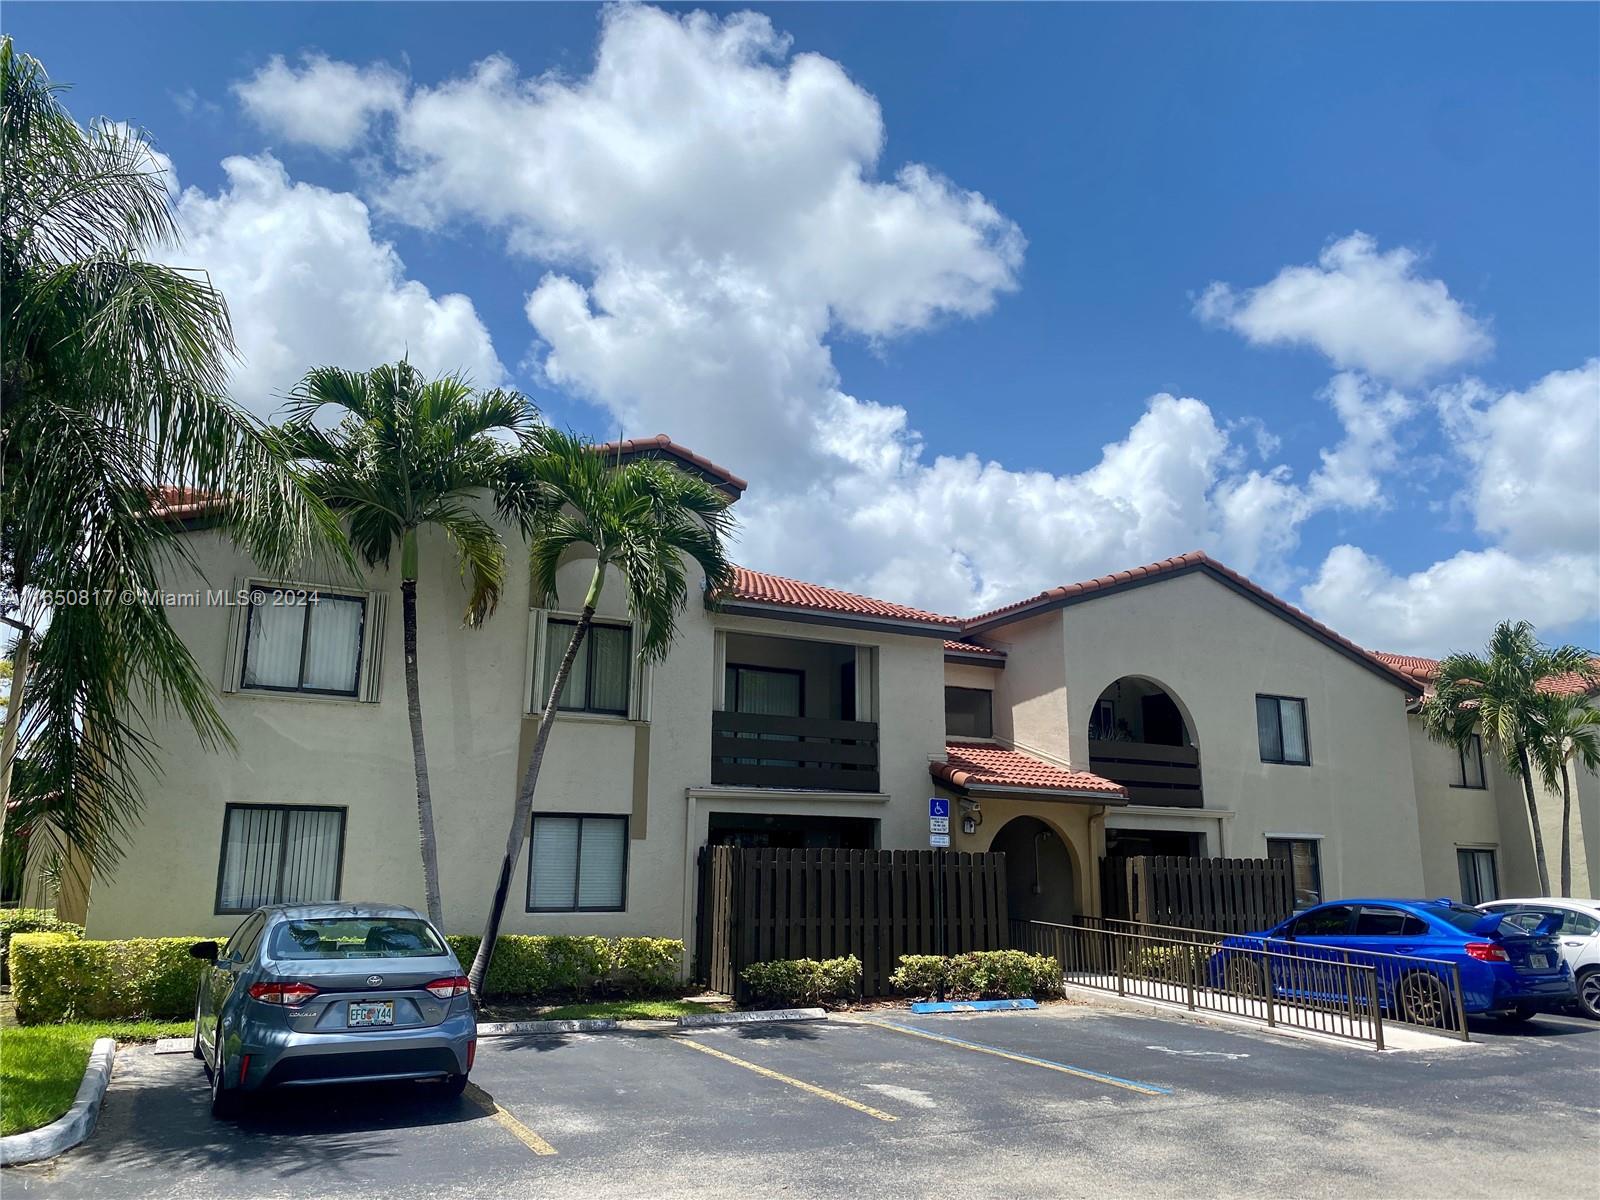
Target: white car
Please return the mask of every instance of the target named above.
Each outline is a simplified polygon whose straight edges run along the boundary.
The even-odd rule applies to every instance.
[[[1556,934],[1560,941],[1562,956],[1574,976],[1579,1007],[1591,1019],[1600,1019],[1600,902],[1592,899],[1546,898],[1500,899],[1481,903],[1477,907],[1487,912],[1506,913],[1508,921],[1530,930],[1548,915],[1559,914],[1564,918]]]

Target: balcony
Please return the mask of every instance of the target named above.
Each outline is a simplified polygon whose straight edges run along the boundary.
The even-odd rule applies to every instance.
[[[1127,787],[1130,805],[1202,808],[1203,804],[1198,748],[1190,746],[1176,746],[1141,742],[1100,740],[1089,740],[1090,771]]]
[[[715,711],[713,715],[713,733],[711,782],[718,785],[856,792],[879,791],[878,726],[875,722]]]

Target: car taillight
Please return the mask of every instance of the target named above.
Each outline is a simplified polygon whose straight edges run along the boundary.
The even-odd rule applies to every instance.
[[[1509,956],[1503,947],[1497,944],[1488,942],[1472,942],[1465,945],[1464,949],[1467,955],[1475,960],[1487,962],[1510,962]]]
[[[252,998],[267,1004],[297,1006],[318,994],[318,989],[306,983],[295,981],[272,980],[260,982],[250,985],[249,992]]]
[[[425,985],[425,989],[438,998],[443,999],[448,999],[469,993],[470,985],[468,979],[464,976],[456,976],[436,980]]]

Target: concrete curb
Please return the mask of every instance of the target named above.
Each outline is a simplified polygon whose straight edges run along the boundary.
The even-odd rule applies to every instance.
[[[34,1162],[55,1156],[84,1141],[94,1130],[105,1093],[111,1078],[117,1043],[112,1038],[99,1038],[93,1044],[83,1078],[73,1103],[66,1113],[46,1126],[31,1131],[0,1138],[0,1166]]]
[[[480,1038],[526,1034],[585,1033],[610,1031],[618,1028],[620,1022],[611,1018],[587,1019],[537,1020],[501,1022],[480,1022],[477,1026],[477,1034]]]
[[[677,1023],[680,1028],[699,1028],[734,1025],[827,1020],[829,1015],[823,1008],[800,1008],[794,1009],[696,1014],[680,1016]]]

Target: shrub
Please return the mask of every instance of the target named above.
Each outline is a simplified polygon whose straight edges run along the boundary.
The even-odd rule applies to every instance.
[[[203,962],[189,955],[189,947],[203,938],[181,937],[111,941],[84,940],[61,933],[27,933],[14,936],[10,954],[14,980],[13,990],[19,1023],[34,1024],[87,1019],[180,1018],[192,1015]]]
[[[1143,946],[1127,956],[1124,969],[1127,974],[1152,981],[1168,983],[1187,983],[1191,978],[1190,948],[1185,946]]]
[[[501,934],[483,989],[486,997],[501,999],[526,999],[538,997],[586,997],[594,993],[624,992],[632,996],[673,989],[685,948],[680,940],[653,938],[615,938]],[[474,935],[452,935],[446,939],[465,968],[470,968],[481,939]]]
[[[898,965],[890,977],[890,983],[898,991],[920,997],[934,997],[948,989],[950,960],[939,955],[904,955],[898,961]]]
[[[848,1001],[859,995],[863,966],[857,957],[851,955],[822,961],[811,959],[779,960],[749,965],[741,974],[758,1002],[770,1002],[786,1005],[815,1005]]]
[[[39,932],[61,933],[71,937],[82,937],[83,926],[62,920],[50,909],[0,909],[0,983],[9,982],[9,961],[8,950],[11,937],[15,934]]]
[[[950,994],[964,998],[1009,998],[1046,997],[1060,993],[1062,986],[1062,972],[1059,962],[1051,956],[1030,954],[1017,950],[970,952],[954,957],[950,962]]]
[[[631,995],[640,995],[672,989],[676,983],[685,948],[683,942],[676,939],[636,937],[616,938],[613,949],[613,979],[622,990]]]

